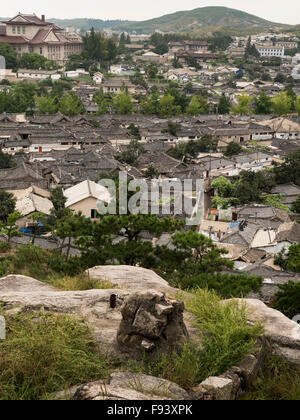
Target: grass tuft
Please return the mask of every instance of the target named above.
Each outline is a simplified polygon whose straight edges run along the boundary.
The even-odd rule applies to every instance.
[[[75,320],[68,316],[56,315],[41,312],[33,314],[20,314],[7,317],[7,339],[0,342],[0,400],[35,400],[48,399],[52,393],[79,384],[108,377],[108,362],[99,355],[95,344],[89,331],[83,322]]]
[[[98,279],[92,280],[86,275],[82,274],[74,277],[67,276],[58,278],[55,277],[49,280],[49,284],[54,287],[61,290],[66,291],[79,291],[99,289],[113,289],[116,287],[109,281]]]
[[[300,401],[300,367],[297,368],[293,367],[287,362],[278,356],[274,355],[268,355],[263,372],[253,383],[249,391],[242,399],[245,400],[272,400],[276,401],[281,400],[296,401]]]

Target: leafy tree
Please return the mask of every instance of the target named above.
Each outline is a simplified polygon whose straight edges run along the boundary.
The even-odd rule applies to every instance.
[[[33,227],[33,233],[32,240],[31,244],[34,245],[35,241],[39,228],[39,227],[41,220],[45,218],[45,214],[41,212],[35,212],[28,218],[32,221]]]
[[[63,246],[66,239],[67,240],[67,244],[66,257],[67,261],[69,259],[72,243],[72,239],[76,241],[81,237],[89,234],[89,220],[84,217],[81,213],[73,213],[75,214],[70,214],[60,219],[58,219],[55,228],[55,233],[59,238],[63,240]]]
[[[246,297],[251,292],[259,292],[262,286],[263,279],[259,276],[251,276],[244,274],[224,274],[219,272],[212,274],[203,274],[187,277],[176,278],[174,283],[171,279],[171,284],[175,287],[179,287],[186,290],[198,288],[213,290],[221,297],[224,299],[234,298],[232,297],[241,298]]]
[[[60,101],[59,102],[59,111],[63,114],[70,117],[79,115],[84,113],[84,107],[81,100],[80,99],[74,92],[70,92],[70,93],[62,97]]]
[[[298,197],[295,201],[292,206],[292,210],[295,214],[296,213],[300,214],[300,196],[298,196]]]
[[[212,51],[216,51],[218,50],[223,51],[227,50],[227,49],[233,41],[232,37],[221,32],[215,32],[214,34],[213,32],[213,37],[208,38],[208,42],[210,43],[210,50]]]
[[[153,33],[155,34],[152,34],[150,39],[150,43],[155,46],[154,51],[157,54],[162,55],[168,52],[168,44],[165,38],[162,34],[157,33]]]
[[[145,67],[145,71],[148,76],[148,77],[153,79],[157,76],[158,72],[158,67],[156,63],[150,63],[146,66]]]
[[[114,59],[117,55],[117,49],[113,41],[106,38],[103,34],[99,32],[95,32],[93,27],[90,32],[83,36],[83,50],[82,55],[84,59],[90,60],[90,66],[94,62],[98,63],[101,62],[110,61]]]
[[[222,176],[220,176],[212,182],[211,186],[215,189],[217,190],[219,196],[224,197],[230,197],[232,192],[232,184],[230,180]]]
[[[200,139],[196,140],[192,140],[186,143],[182,143],[182,142],[178,144],[167,153],[176,159],[182,160],[183,157],[190,157],[194,158],[198,156],[199,153],[206,153],[216,151],[218,142],[218,140],[214,138],[210,135],[203,135]]]
[[[224,155],[229,157],[237,155],[241,152],[242,148],[241,145],[235,142],[230,142],[226,148]]]
[[[127,42],[127,39],[125,33],[123,32],[120,37],[119,44],[119,53],[121,53],[121,54],[125,52],[126,51],[126,47],[125,46]]]
[[[15,211],[16,201],[13,194],[3,191],[0,190],[0,221],[6,223],[9,215],[13,213]]]
[[[233,262],[228,259],[221,257],[229,252],[226,249],[218,248],[216,244],[209,238],[192,230],[185,232],[176,232],[172,238],[173,249],[164,246],[157,250],[158,256],[161,256],[160,269],[163,274],[169,278],[176,278],[181,285],[181,279],[187,279],[192,276],[196,276],[200,274],[213,274],[221,271],[225,268],[233,268]]]
[[[184,93],[181,93],[179,85],[175,82],[170,81],[165,91],[165,95],[170,95],[175,98],[174,99],[174,105],[180,107],[180,112],[185,113],[188,106],[190,102],[190,98]],[[199,94],[198,99],[198,100],[200,104],[200,108],[204,108],[204,110],[202,110],[202,113],[207,113],[205,108],[207,105],[206,99],[202,98]]]
[[[44,57],[43,55],[35,53],[24,53],[21,58],[20,61],[19,66],[22,68],[40,70],[38,69],[47,70],[51,70],[56,69],[59,67],[58,66],[55,62]]]
[[[140,72],[136,72],[134,76],[130,76],[130,80],[134,85],[142,87],[147,90],[148,90],[149,87],[145,79],[141,73]]]
[[[277,184],[294,183],[297,185],[300,185],[300,148],[297,151],[288,155],[288,156],[282,164],[274,167],[275,178]]]
[[[289,87],[285,90],[285,94],[286,93],[288,97],[290,97],[292,103],[291,106],[291,111],[295,111],[295,104],[297,100],[297,96],[293,89],[291,88],[293,87]]]
[[[9,91],[7,90],[0,92],[0,112],[14,113],[25,112],[33,112],[35,105],[35,86],[33,83],[29,83],[19,82],[10,89]]]
[[[278,73],[275,78],[274,81],[274,82],[279,83],[285,83],[286,79],[285,75],[281,73]]]
[[[252,203],[259,203],[261,200],[261,196],[262,192],[270,192],[272,188],[275,184],[274,178],[272,174],[264,171],[255,172],[248,170],[250,171],[241,171],[239,178],[233,185],[233,197],[237,198],[241,204]]]
[[[248,115],[252,113],[252,108],[251,106],[254,98],[253,97],[244,93],[238,97],[238,104],[233,108],[232,109],[233,113],[237,115]]]
[[[108,102],[102,88],[94,95],[93,99],[95,103],[99,106],[97,113],[99,115],[107,114],[109,109]]]
[[[6,221],[4,223],[0,223],[0,231],[6,234],[8,239],[7,240],[8,243],[10,243],[12,238],[18,236],[18,237],[22,236],[16,223],[22,216],[23,215],[19,212],[14,212],[10,214],[9,214]]]
[[[289,214],[291,211],[288,205],[284,204],[282,198],[279,194],[268,194],[270,195],[266,195],[262,198],[262,202],[267,205],[270,206],[285,210],[285,212],[286,210]]]
[[[117,261],[121,264],[142,266],[148,268],[152,268],[158,264],[153,245],[151,241],[143,241],[141,234],[147,232],[154,236],[158,237],[164,232],[173,232],[182,224],[169,218],[161,219],[154,215],[131,214],[131,215],[112,216],[108,215],[103,217],[100,222],[92,224],[89,238],[82,238],[81,244],[85,250],[90,249],[90,251],[85,251],[85,260],[92,261],[92,264],[107,261]],[[113,240],[118,237],[118,241]]]
[[[249,37],[247,43],[245,51],[245,57],[246,59],[250,57],[260,58],[260,54],[256,48],[254,44],[252,44],[251,39],[251,37]]]
[[[12,156],[1,151],[0,149],[0,169],[5,169],[12,168],[14,165],[14,161]]]
[[[45,221],[46,225],[50,226],[51,231],[52,230],[56,228],[55,227],[57,221],[66,217],[71,214],[71,210],[67,209],[65,206],[67,199],[64,195],[62,187],[58,187],[51,189],[50,196],[49,198],[53,205],[53,206],[50,211],[50,215],[47,217]]]
[[[138,141],[134,140],[132,140],[125,150],[121,153],[116,156],[116,159],[120,161],[122,163],[126,163],[133,166],[136,166],[138,157],[144,152],[144,148],[143,147]]]
[[[296,112],[300,115],[300,96],[298,97],[297,98],[297,99],[295,103],[295,108]]]
[[[57,112],[58,108],[58,102],[56,97],[53,97],[44,95],[42,96],[37,98],[37,102],[38,110],[40,114],[54,114]]]
[[[186,111],[188,115],[195,116],[199,114],[207,114],[209,111],[209,105],[206,99],[201,96],[194,96],[191,100],[191,101]]]
[[[289,282],[283,285],[279,285],[280,290],[275,296],[275,302],[272,306],[273,308],[278,310],[291,319],[300,314],[300,283]],[[300,254],[298,250],[298,264],[299,268]],[[300,271],[300,267],[299,269],[298,273]]]
[[[141,138],[140,130],[139,126],[137,126],[133,123],[131,123],[128,128],[130,132],[130,134],[138,140],[142,139]]]
[[[164,129],[163,132],[166,132],[174,136],[177,136],[179,130],[180,132],[181,128],[181,124],[176,122],[168,121],[168,127],[165,131]]]
[[[143,114],[150,115],[158,114],[159,110],[159,98],[158,94],[155,93],[151,95],[149,96],[151,97],[143,99],[140,104],[141,108],[141,111]]]
[[[281,92],[273,97],[272,102],[272,106],[273,112],[277,115],[285,115],[291,112],[292,108],[292,100],[290,96],[285,92]]]
[[[159,101],[159,103],[158,112],[161,118],[169,118],[173,116],[177,115],[181,113],[181,109],[179,105],[175,105],[175,97],[169,94],[167,94],[162,97]]]
[[[152,179],[157,178],[159,177],[159,173],[153,165],[150,165],[145,173],[146,178]]]
[[[230,113],[231,105],[230,100],[225,96],[227,95],[223,94],[222,95],[219,101],[218,108],[218,113],[221,114],[226,114]]]
[[[133,105],[132,101],[131,96],[130,96],[124,92],[122,92],[114,98],[113,102],[113,106],[115,110],[118,114],[125,115],[131,114],[133,111]]]
[[[255,114],[270,114],[272,111],[272,100],[267,96],[265,91],[261,91],[259,96],[254,100],[254,110]]]
[[[17,66],[18,61],[17,58],[17,54],[15,50],[14,50],[12,46],[6,43],[1,43],[0,46],[0,55],[4,57],[6,62],[6,68],[9,69],[15,69]]]

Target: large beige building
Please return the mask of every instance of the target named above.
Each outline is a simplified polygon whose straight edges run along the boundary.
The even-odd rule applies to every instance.
[[[64,32],[63,29],[50,22],[46,22],[44,14],[40,18],[34,14],[30,15],[20,13],[12,19],[3,22],[0,31],[0,43],[7,43],[12,46],[20,57],[25,53],[35,53],[40,54],[48,59],[53,60],[60,64],[64,64],[70,55],[75,54],[80,54],[82,50],[82,39],[77,34]]]

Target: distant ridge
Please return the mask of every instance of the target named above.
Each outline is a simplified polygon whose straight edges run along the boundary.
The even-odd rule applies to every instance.
[[[122,24],[119,29],[141,32],[151,32],[158,30],[165,32],[190,32],[208,30],[230,30],[238,32],[241,31],[257,32],[262,30],[266,30],[283,28],[287,28],[291,26],[272,22],[248,13],[238,10],[225,7],[204,7],[188,11],[181,11],[153,19],[140,22],[133,22],[124,25]]]
[[[153,19],[137,22],[125,20],[107,20],[88,18],[65,19],[49,18],[48,20],[62,27],[73,27],[77,30],[87,31],[94,27],[95,30],[101,30],[110,29],[117,32],[124,31],[142,33],[151,33],[157,30],[164,32],[188,32],[194,34],[207,34],[218,31],[234,35],[252,34],[264,31],[274,30],[299,31],[300,25],[290,25],[272,22],[245,12],[231,8],[214,6],[215,7],[203,7],[188,11],[180,11]]]

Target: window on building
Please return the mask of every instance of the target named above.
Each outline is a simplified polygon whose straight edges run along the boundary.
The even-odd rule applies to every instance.
[[[13,34],[16,34],[16,28],[17,27],[13,26],[12,31]]]
[[[26,28],[27,27],[23,26],[22,31],[23,34],[26,34]]]
[[[99,215],[98,214],[97,210],[93,209],[91,211],[91,219],[97,219]]]
[[[40,50],[40,54],[43,54],[43,48],[41,46]]]
[[[19,26],[17,26],[17,33],[20,34],[21,34],[21,27]]]

